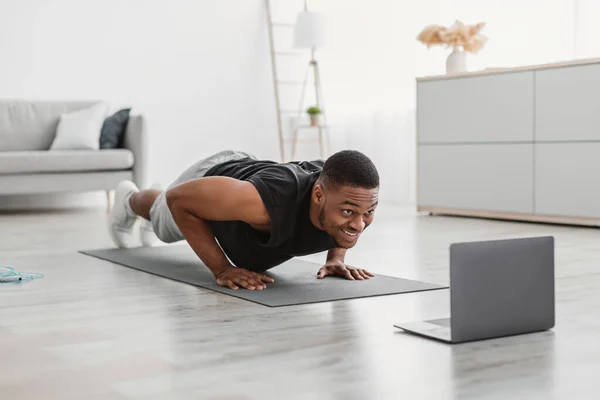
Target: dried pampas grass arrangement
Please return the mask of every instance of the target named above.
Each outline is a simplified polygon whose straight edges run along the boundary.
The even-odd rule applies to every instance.
[[[456,49],[461,46],[465,52],[475,53],[479,52],[484,46],[488,39],[483,35],[480,32],[485,25],[483,22],[475,25],[466,25],[457,20],[451,27],[447,28],[440,25],[429,25],[422,30],[417,37],[417,40],[425,44],[428,48],[434,45],[444,45]]]

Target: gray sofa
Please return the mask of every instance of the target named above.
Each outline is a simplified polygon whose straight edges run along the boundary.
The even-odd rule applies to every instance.
[[[61,114],[86,108],[96,103],[95,101],[46,101],[0,100],[0,195],[10,195],[96,191],[111,191],[121,179],[133,180],[140,188],[146,185],[146,152],[147,143],[144,117],[140,115],[131,115],[128,122],[122,148],[94,150],[50,150]]]

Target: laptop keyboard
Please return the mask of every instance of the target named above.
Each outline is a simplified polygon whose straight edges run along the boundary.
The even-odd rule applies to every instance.
[[[432,324],[437,325],[444,327],[450,327],[450,318],[444,318],[446,319],[441,319],[431,320],[425,321]]]

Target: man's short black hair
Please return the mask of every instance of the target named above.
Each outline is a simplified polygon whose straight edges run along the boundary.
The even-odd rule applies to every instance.
[[[320,178],[323,182],[325,187],[331,187],[338,188],[342,186],[359,187],[359,188],[372,189],[379,187],[379,174],[374,164],[367,156],[360,152],[355,150],[344,150],[331,155],[325,162]]]

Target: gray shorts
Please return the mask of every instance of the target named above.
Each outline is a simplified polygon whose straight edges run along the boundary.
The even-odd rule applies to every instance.
[[[204,176],[209,169],[218,164],[232,160],[246,158],[257,159],[252,155],[239,151],[229,150],[225,150],[195,163],[185,171],[157,197],[150,210],[150,217],[154,232],[161,241],[168,243],[185,240],[185,238],[176,224],[172,216],[166,201],[166,193],[172,188],[178,185]]]

